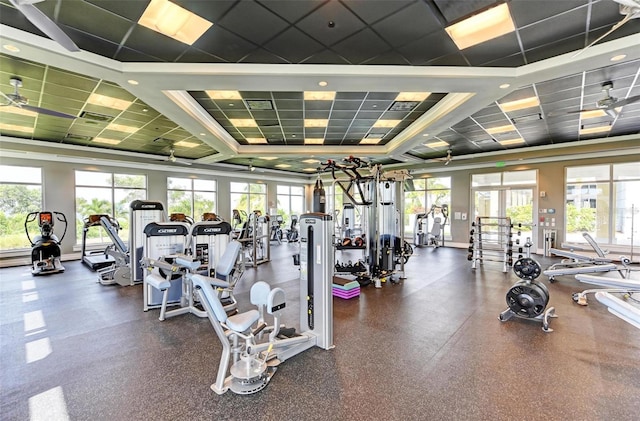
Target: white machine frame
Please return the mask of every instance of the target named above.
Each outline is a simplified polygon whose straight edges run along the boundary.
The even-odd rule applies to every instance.
[[[191,278],[212,325],[222,344],[223,349],[215,382],[210,388],[217,394],[222,394],[230,389],[236,393],[243,394],[255,393],[266,386],[280,363],[314,346],[324,349],[333,348],[333,310],[332,287],[334,250],[333,245],[333,227],[332,216],[325,214],[314,213],[301,215],[300,278],[300,334],[290,337],[280,337],[280,314],[286,305],[284,291],[279,288],[271,289],[259,281],[252,289],[252,301],[266,304],[266,312],[274,317],[272,327],[267,327],[262,321],[261,311],[254,309],[231,316],[225,312],[214,287],[229,288],[228,282],[193,274]],[[267,342],[258,342],[258,335],[266,329],[270,332]]]

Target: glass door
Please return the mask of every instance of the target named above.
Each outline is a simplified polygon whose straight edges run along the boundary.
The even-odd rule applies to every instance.
[[[474,219],[477,217],[509,217],[513,226],[512,230],[514,241],[518,238],[518,232],[522,244],[528,236],[533,243],[532,252],[536,251],[536,240],[534,218],[534,192],[532,188],[499,188],[495,189],[478,189],[474,190]]]

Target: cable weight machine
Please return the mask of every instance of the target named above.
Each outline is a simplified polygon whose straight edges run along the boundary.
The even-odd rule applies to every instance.
[[[345,213],[348,205],[350,210],[354,205],[362,208],[362,234],[354,239],[345,237],[336,244],[336,250],[361,250],[365,256],[360,262],[336,263],[336,272],[355,274],[361,285],[367,285],[372,282],[378,287],[389,278],[393,284],[404,276],[404,265],[414,250],[403,240],[404,234],[401,211],[398,210],[397,197],[404,198],[404,183],[410,176],[406,170],[383,172],[380,165],[372,165],[360,158],[349,156],[340,163],[330,160],[323,164],[322,171],[331,172],[334,184],[341,188],[345,198]],[[342,233],[350,233],[346,223]]]

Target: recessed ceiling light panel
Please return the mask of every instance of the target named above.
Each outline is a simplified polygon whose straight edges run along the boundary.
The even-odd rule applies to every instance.
[[[330,91],[305,91],[304,94],[304,100],[320,100],[325,101],[334,100],[335,98],[336,92]]]
[[[167,0],[151,0],[138,22],[141,25],[186,44],[191,45],[203,35],[213,24],[207,20],[172,2]]]
[[[504,112],[509,112],[518,110],[538,106],[540,105],[539,99],[536,96],[522,99],[498,104],[503,111]]]
[[[510,14],[507,2],[470,17],[446,28],[446,31],[460,50],[482,43],[506,34],[515,31],[515,26]]]

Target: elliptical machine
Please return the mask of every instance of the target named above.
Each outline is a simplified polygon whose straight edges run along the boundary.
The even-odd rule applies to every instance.
[[[66,217],[63,213],[54,211],[40,211],[27,214],[24,225],[27,237],[32,247],[31,255],[32,267],[31,271],[34,276],[54,274],[64,272],[65,268],[61,265],[61,252],[60,245],[66,233],[68,225]],[[32,239],[29,233],[28,224],[36,221],[37,218],[40,235],[37,235]],[[54,233],[55,219],[64,223],[64,230],[60,240]]]
[[[521,279],[510,288],[506,295],[506,300],[508,308],[499,315],[499,320],[504,323],[514,317],[540,321],[543,325],[542,329],[545,333],[554,331],[549,326],[549,318],[553,318],[557,317],[554,306],[547,308],[549,300],[549,292],[546,286],[541,282],[534,280],[542,273],[541,268],[539,263],[530,257],[530,249],[533,244],[528,237],[524,246],[526,250],[526,257],[520,259],[515,262],[513,266],[514,273]]]

